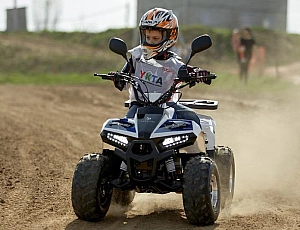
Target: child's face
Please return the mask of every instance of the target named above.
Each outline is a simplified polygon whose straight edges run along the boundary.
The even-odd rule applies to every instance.
[[[161,42],[163,37],[162,32],[163,31],[155,30],[145,30],[145,34],[146,42],[149,44],[157,44]]]

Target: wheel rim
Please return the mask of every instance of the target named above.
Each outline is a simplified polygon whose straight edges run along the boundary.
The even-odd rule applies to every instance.
[[[214,174],[212,174],[210,182],[211,192],[211,202],[214,209],[216,209],[218,204],[219,198],[219,193],[218,189],[217,176]]]
[[[109,181],[106,179],[102,179],[100,183],[98,193],[99,201],[98,201],[100,206],[102,207],[106,205],[110,200],[111,191],[111,187]]]

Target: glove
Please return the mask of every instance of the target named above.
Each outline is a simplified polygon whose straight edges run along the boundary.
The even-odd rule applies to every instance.
[[[126,83],[123,79],[120,79],[120,77],[117,72],[110,72],[107,74],[112,76],[112,80],[114,81],[114,86],[121,91],[123,90]]]
[[[197,83],[204,83],[208,85],[212,84],[211,83],[211,79],[207,78],[205,78],[205,76],[209,76],[210,75],[210,71],[202,69],[201,69],[197,67],[188,66],[188,69],[189,73],[194,73],[196,75],[197,79]]]
[[[197,80],[198,78],[197,82],[200,83],[204,83],[208,85],[212,84],[211,83],[211,79],[207,78],[205,78],[205,76],[209,76],[210,75],[210,71],[201,69],[197,69],[195,72],[197,76]]]
[[[194,70],[196,74],[198,80],[196,81],[199,83],[205,83],[205,84],[209,83],[209,84],[211,83],[211,79],[207,78],[205,78],[205,76],[209,76],[210,75],[210,71],[197,68],[197,69]]]

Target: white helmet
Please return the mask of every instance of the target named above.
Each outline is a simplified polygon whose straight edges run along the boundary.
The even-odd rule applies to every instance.
[[[140,34],[140,42],[143,53],[144,58],[148,60],[149,59],[154,57],[171,47],[176,43],[178,36],[178,22],[177,17],[173,14],[172,10],[168,10],[161,8],[155,8],[146,12],[142,17],[139,24]],[[145,30],[157,30],[162,31],[163,39],[157,44],[148,44],[146,40]]]

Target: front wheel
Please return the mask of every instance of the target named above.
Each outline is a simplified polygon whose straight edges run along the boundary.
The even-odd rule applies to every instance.
[[[214,224],[218,217],[220,210],[220,186],[219,175],[218,170],[214,161],[207,157],[203,157],[197,156],[190,159],[186,164],[183,177],[183,190],[182,192],[184,209],[188,220],[191,224],[200,225],[209,225]]]
[[[78,218],[83,220],[90,221],[98,221],[104,217],[108,211],[111,202],[112,192],[112,187],[110,183],[108,174],[109,168],[109,159],[105,156],[98,153],[87,154],[81,158],[76,167],[73,178],[72,187],[72,194],[71,196],[73,209]]]

